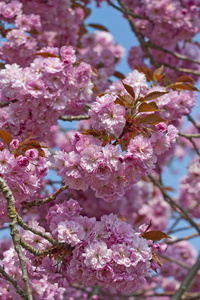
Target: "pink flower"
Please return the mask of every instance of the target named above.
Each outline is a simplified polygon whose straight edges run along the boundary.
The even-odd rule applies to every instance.
[[[84,239],[85,235],[83,228],[84,227],[77,222],[73,221],[63,221],[58,224],[58,241],[62,243],[64,242],[72,245],[73,246],[74,246]]]
[[[98,242],[88,245],[85,249],[85,253],[82,254],[84,258],[85,257],[84,261],[85,265],[90,268],[96,270],[103,269],[107,264],[107,263],[111,261],[112,257],[112,250],[107,248],[107,246],[105,242]]]

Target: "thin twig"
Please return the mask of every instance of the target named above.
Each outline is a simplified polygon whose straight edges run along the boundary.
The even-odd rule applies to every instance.
[[[48,197],[40,200],[35,200],[31,202],[22,202],[23,207],[28,207],[39,206],[50,202],[56,199],[57,196],[69,187],[65,185],[63,186],[55,192],[55,193]]]
[[[178,212],[181,213],[182,217],[190,223],[197,231],[200,235],[200,229],[199,227],[193,220],[189,215],[182,207],[182,206],[175,202],[166,192],[161,184],[151,175],[149,175],[150,180],[159,188],[162,193],[165,200],[167,202]]]
[[[128,12],[124,10],[124,9],[117,6],[109,0],[107,0],[108,4],[117,10],[119,10],[121,12],[131,16],[135,18],[141,19],[145,19],[146,20],[147,18],[137,14],[135,14],[129,10]]]
[[[1,102],[0,104],[0,108],[6,107],[10,105],[12,103],[14,103],[18,101],[18,100],[15,99],[10,101],[5,102]]]
[[[178,218],[176,218],[174,222],[169,229],[168,228],[167,235],[168,235],[173,232],[175,232],[173,230],[174,226],[175,228],[176,226],[182,218],[181,217],[180,215]]]
[[[186,56],[180,54],[176,52],[173,52],[169,50],[165,49],[150,42],[147,43],[148,47],[152,48],[157,49],[165,53],[167,53],[181,60],[188,61],[193,63],[200,64],[200,61],[195,59],[189,58]]]
[[[192,138],[200,138],[200,134],[187,134],[179,132],[178,135],[181,136],[182,136],[189,139]]]
[[[169,230],[167,233],[168,235],[171,234],[181,231],[183,231],[188,230],[192,228],[192,226],[185,226],[187,227],[183,227],[172,230],[171,229],[169,233]]]
[[[190,270],[178,289],[175,294],[172,298],[172,300],[180,300],[182,296],[189,286],[192,280],[193,280],[197,273],[200,268],[200,257],[199,257],[196,262]]]
[[[129,10],[127,6],[126,6],[122,0],[118,0],[118,2],[122,8],[127,17],[127,18],[132,29],[139,41],[141,45],[142,49],[146,56],[147,58],[148,56],[150,60],[152,65],[154,65],[156,67],[160,67],[162,64],[156,61],[150,52],[148,48],[144,38],[143,36],[135,24],[133,17],[129,14]]]
[[[10,229],[10,233],[12,237],[13,242],[15,251],[17,252],[22,272],[22,276],[25,286],[28,300],[33,300],[32,294],[31,290],[27,271],[26,266],[26,260],[23,255],[20,243],[20,237],[19,232],[17,226],[18,225],[16,212],[15,205],[15,200],[11,190],[5,182],[3,178],[0,177],[0,188],[4,196],[7,201],[8,207],[7,205],[8,214],[10,222],[9,223]]]
[[[199,133],[200,131],[200,125],[197,124],[194,120],[190,114],[188,114],[187,117],[189,121],[193,124],[198,131]]]
[[[60,116],[59,119],[65,121],[71,121],[69,122],[75,121],[86,120],[90,119],[90,116],[88,115],[80,115],[78,116]]]
[[[197,233],[193,233],[195,234],[188,235],[187,237],[176,239],[172,241],[166,241],[165,243],[169,245],[169,244],[173,244],[178,242],[188,240],[199,236],[199,234]]]
[[[10,276],[8,273],[7,274],[1,265],[0,268],[0,272],[4,277],[5,279],[11,283],[14,287],[17,293],[24,299],[28,299],[27,295],[25,293],[18,284],[17,281],[16,281],[11,277]]]
[[[169,257],[166,255],[159,253],[159,256],[165,259],[178,265],[188,270],[192,269],[191,268],[191,266],[187,264],[186,264],[183,262],[173,258],[174,257]]]
[[[161,66],[162,65],[163,65],[178,72],[185,73],[197,76],[200,76],[200,72],[190,69],[176,67],[169,64],[165,62],[159,62]]]
[[[18,223],[24,230],[28,230],[37,235],[38,235],[43,238],[47,240],[53,245],[56,247],[61,249],[65,249],[72,250],[72,248],[68,245],[65,243],[60,243],[56,240],[51,237],[51,236],[36,229],[30,226],[23,222],[22,218],[17,214],[17,217]],[[49,250],[48,248],[47,250]]]
[[[192,137],[192,135],[180,133],[181,132],[177,133],[180,134],[178,135],[186,138],[190,141],[193,146],[195,151],[196,151],[197,155],[200,156],[200,153],[196,144],[193,140],[192,138],[199,138],[200,136],[198,135],[193,135],[196,137]]]

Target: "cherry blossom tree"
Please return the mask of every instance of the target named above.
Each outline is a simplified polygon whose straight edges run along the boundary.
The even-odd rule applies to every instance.
[[[181,300],[200,299],[200,260],[196,250],[190,240],[200,235],[200,116],[193,117],[191,113],[197,102],[197,82],[200,75],[199,45],[197,35],[200,30],[200,8],[198,0],[119,0],[115,1],[109,0],[5,0],[0,2],[0,30],[2,39],[0,51],[0,229],[2,233],[7,230],[10,234],[0,241],[0,300],[16,299],[43,300],[51,299],[130,300]],[[116,44],[112,35],[103,24],[88,23],[87,19],[91,13],[90,2],[95,2],[98,9],[104,2],[114,10],[118,10],[129,25],[139,44],[128,49],[127,61],[132,71],[126,75],[118,68],[118,64],[125,53],[123,45]],[[187,174],[179,179],[177,193],[165,182],[164,171],[171,168],[174,159],[188,161]],[[66,129],[68,122],[77,121],[76,129]],[[193,229],[192,234],[187,234],[187,229]],[[179,236],[180,231],[184,233],[184,237]]]

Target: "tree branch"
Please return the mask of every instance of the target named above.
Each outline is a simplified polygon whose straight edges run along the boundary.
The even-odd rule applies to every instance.
[[[24,258],[20,244],[20,237],[19,232],[17,226],[18,222],[17,221],[17,217],[15,207],[15,200],[13,196],[12,192],[8,186],[5,182],[3,178],[0,177],[0,188],[4,196],[7,201],[8,207],[7,205],[9,220],[10,218],[10,225],[9,223],[10,229],[10,233],[12,237],[13,242],[15,251],[17,252],[22,272],[22,276],[25,286],[27,294],[27,299],[29,300],[33,300],[27,271],[26,266],[26,259]]]
[[[151,175],[149,175],[150,180],[159,188],[162,193],[165,200],[167,202],[178,212],[181,213],[182,217],[190,223],[197,231],[200,235],[200,229],[198,225],[197,225],[185,210],[168,195],[160,183]]]
[[[80,115],[78,116],[60,116],[59,119],[65,121],[69,121],[71,122],[77,120],[75,121],[86,120],[90,119],[90,116],[88,115]]]
[[[53,245],[58,248],[63,249],[73,250],[71,246],[66,244],[67,243],[60,243],[47,234],[43,233],[40,231],[30,226],[23,222],[22,218],[17,214],[17,217],[18,223],[24,230],[28,230],[37,235],[38,235],[43,238],[47,240]],[[40,255],[42,254],[37,254],[33,253],[36,255]],[[23,240],[21,239],[22,244],[23,244]],[[44,255],[44,251],[46,250],[42,250]],[[47,251],[51,249],[46,249]]]
[[[53,194],[50,196],[46,198],[39,200],[35,200],[31,202],[22,202],[23,207],[28,207],[26,208],[30,207],[43,205],[52,201],[55,200],[58,195],[68,188],[69,187],[65,185],[63,186]]]
[[[191,268],[191,266],[187,264],[186,264],[183,262],[173,258],[174,257],[169,257],[166,255],[159,253],[159,256],[165,259],[178,265],[188,270],[192,269]]]
[[[172,298],[172,300],[180,300],[185,291],[187,290],[192,280],[193,280],[197,273],[200,268],[200,257],[199,257],[196,262],[190,270],[185,278],[181,284],[181,285]]]
[[[191,115],[188,114],[187,117],[190,122],[195,126],[198,131],[199,133],[200,131],[200,125],[197,124],[194,120]]]
[[[197,155],[200,156],[200,153],[197,146],[193,140],[192,138],[200,138],[200,135],[196,135],[192,134],[194,135],[190,134],[192,135],[188,134],[184,134],[179,132],[178,135],[186,138],[191,142],[193,146],[195,151],[196,151]]]
[[[17,293],[23,298],[27,300],[28,298],[27,296],[18,284],[17,281],[16,281],[7,273],[5,271],[3,268],[3,267],[0,266],[0,272],[4,277],[4,278],[12,284],[16,290]]]
[[[191,239],[199,236],[199,234],[197,233],[193,233],[195,234],[187,235],[189,236],[182,238],[172,240],[174,241],[170,241],[164,242],[169,245],[169,244],[173,244],[179,242],[179,241],[183,241]]]
[[[112,4],[111,0],[107,0],[108,4],[114,8],[118,10],[122,13],[126,13],[124,14],[129,15],[135,18],[141,19],[145,19],[146,20],[147,18],[137,14],[135,14],[129,10],[128,12],[124,10],[124,9],[117,6],[113,3]]]
[[[165,53],[167,53],[181,60],[188,61],[193,63],[200,64],[200,61],[195,59],[187,58],[189,57],[180,54],[176,52],[173,52],[169,50],[165,49],[150,42],[147,43],[148,47],[159,50]]]
[[[150,52],[144,38],[135,24],[133,17],[129,14],[129,10],[127,6],[126,6],[122,0],[118,0],[118,2],[122,8],[124,13],[126,14],[127,18],[132,29],[139,41],[141,45],[142,49],[145,54],[150,60],[151,64],[155,66],[155,67],[159,67],[163,64],[162,63],[158,63],[154,58]]]

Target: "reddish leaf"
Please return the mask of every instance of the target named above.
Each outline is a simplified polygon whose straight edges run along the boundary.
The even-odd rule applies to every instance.
[[[139,112],[149,112],[156,111],[160,111],[160,110],[156,104],[155,102],[148,103],[144,102],[142,103],[141,103],[138,109]]]
[[[147,79],[147,81],[152,81],[153,79],[153,71],[150,69],[143,67],[141,67],[137,65],[136,68],[138,71],[144,73]]]
[[[140,223],[144,218],[146,216],[142,215],[137,215],[139,216],[135,219],[134,224]]]
[[[87,7],[84,7],[83,11],[84,9],[84,19],[88,18],[88,17],[91,13],[91,9]]]
[[[19,147],[31,139],[35,134],[36,133],[29,133],[20,144]]]
[[[114,76],[120,79],[124,79],[125,77],[121,72],[117,71],[115,71]]]
[[[152,100],[162,96],[170,92],[165,92],[155,91],[153,92],[152,92],[148,94],[143,97],[143,101]]]
[[[122,83],[127,92],[133,97],[134,100],[135,98],[135,93],[133,87],[127,84],[126,84],[121,80]]]
[[[95,96],[100,97],[104,96],[105,95],[110,94],[106,92],[98,94],[94,94]]]
[[[148,134],[143,130],[141,130],[138,132],[144,136],[144,137],[149,138]]]
[[[144,233],[143,234],[145,233],[151,228],[152,224],[151,219],[149,223],[149,224]]]
[[[144,232],[142,235],[142,237],[148,240],[157,241],[159,241],[164,238],[172,238],[165,233],[161,231],[157,230],[154,231],[152,231]]]
[[[176,191],[172,188],[171,187],[163,186],[163,189],[167,191],[174,191],[172,192]]]
[[[113,102],[116,104],[118,104],[122,106],[125,106],[125,104],[121,99],[117,97],[115,101]]]
[[[95,81],[92,81],[93,85],[93,89],[99,94],[99,90],[94,82]]]
[[[96,68],[91,66],[92,68],[92,75],[93,75],[97,77],[99,77],[98,72]]]
[[[103,131],[99,131],[91,129],[86,130],[81,128],[81,133],[85,135],[91,135],[97,138],[106,142],[110,142],[111,140],[111,138],[110,138],[105,130]]]
[[[152,250],[152,258],[158,265],[159,266],[165,271],[167,270],[163,269],[160,258],[154,250]]]
[[[30,145],[25,145],[21,146],[19,151],[16,151],[23,154],[28,150],[33,149],[39,150],[38,151],[39,156],[44,157],[45,157],[45,153],[43,149],[40,147],[42,146],[38,147],[34,147]]]
[[[33,55],[37,55],[42,56],[47,58],[50,57],[55,57],[60,59],[60,57],[51,53],[45,52],[36,52],[38,53],[34,53]]]
[[[153,108],[154,108],[154,111],[160,111],[160,109],[157,105],[155,101],[147,103]]]
[[[166,120],[165,120],[157,114],[148,114],[150,115],[145,115],[147,116],[143,117],[139,120],[139,124],[155,125],[160,123],[162,122],[166,122]]]
[[[177,78],[175,82],[189,82],[193,83],[196,81],[192,80],[194,79],[188,76],[182,76],[178,78]]]
[[[164,74],[162,75],[154,75],[154,78],[156,82],[158,82],[166,75]]]
[[[129,95],[124,95],[123,97],[125,104],[128,108],[132,108],[134,103],[134,102],[133,98]]]
[[[86,28],[84,24],[80,24],[77,32],[78,35],[81,36],[86,33],[87,33],[87,32]]]
[[[164,68],[163,64],[162,66],[156,69],[153,73],[153,77],[154,81],[158,82],[164,75],[163,73],[164,69]]]
[[[175,89],[179,89],[193,91],[197,91],[199,92],[198,88],[196,88],[193,84],[184,82],[178,82],[173,85]]]
[[[170,85],[170,81],[167,75],[165,75],[163,79],[164,85],[166,87]]]
[[[85,135],[89,135],[96,136],[96,137],[100,135],[100,132],[96,130],[90,129],[84,130],[86,129],[81,128],[81,133]]]
[[[30,140],[35,134],[33,133],[31,133],[27,135],[24,140],[20,143],[18,149],[14,151],[19,154],[19,153],[24,154],[27,150],[31,149],[35,149],[39,151],[38,152],[39,156],[44,157],[45,157],[45,153],[43,149],[41,148],[47,148],[46,146],[42,146],[39,141],[35,140]]]
[[[0,129],[0,138],[2,138],[4,140],[8,147],[9,147],[11,140],[12,142],[12,137],[9,133],[5,131]]]
[[[103,25],[91,23],[87,25],[89,26],[96,29],[108,32],[110,31],[105,27]]]
[[[118,220],[123,221],[121,222],[126,222],[126,218],[123,216],[117,216]]]

